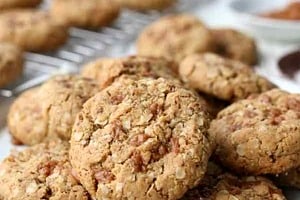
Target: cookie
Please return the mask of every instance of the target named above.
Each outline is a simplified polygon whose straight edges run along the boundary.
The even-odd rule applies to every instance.
[[[0,0],[0,10],[11,9],[11,8],[28,7],[34,7],[41,3],[42,0]]]
[[[83,103],[98,92],[97,82],[91,79],[83,78],[76,76],[57,76],[45,83],[39,88],[30,90],[18,97],[11,107],[8,116],[8,125],[11,135],[18,141],[23,144],[31,145],[36,144],[48,139],[60,138],[64,140],[69,140],[71,133],[71,129],[77,113],[81,110]]]
[[[120,77],[125,76],[129,76],[135,79],[146,77],[158,78],[162,77],[166,79],[174,79],[178,78],[176,74],[171,69],[177,70],[178,66],[174,62],[168,61],[162,58],[147,57],[137,56],[131,56],[124,58],[102,58],[98,60],[89,63],[83,67],[82,72],[82,76],[90,78],[96,79],[102,89],[112,84],[116,80]]]
[[[130,9],[141,10],[139,11],[156,10],[162,10],[172,5],[177,1],[175,0],[142,0],[144,1],[136,0],[117,0],[117,1],[122,7],[126,7]]]
[[[178,199],[190,188],[194,187],[201,179],[205,172],[207,163],[213,147],[213,139],[206,133],[209,120],[205,109],[195,94],[181,87],[174,82],[163,79],[151,79],[147,78],[136,81],[128,79],[118,80],[86,102],[83,109],[78,116],[73,128],[71,139],[70,160],[81,182],[89,192],[93,198],[110,199]]]
[[[179,73],[183,81],[189,84],[189,86],[199,91],[213,96],[222,100],[229,101],[234,101],[246,98],[250,95],[260,93],[271,89],[276,87],[266,79],[258,75],[248,66],[240,62],[228,59],[223,58],[217,55],[210,53],[206,53],[204,54],[194,54],[186,57],[180,64],[179,69]]]
[[[223,28],[224,29],[213,29],[212,32],[214,40],[216,44],[216,53],[217,53],[225,57],[235,60],[237,60],[249,65],[255,65],[257,62],[257,51],[256,44],[253,38],[250,37],[236,30]]]
[[[117,18],[119,14],[119,8],[118,4],[113,1],[109,0],[95,0],[91,1],[73,0],[55,0],[52,2],[51,11],[50,9],[51,14],[56,21],[62,24],[69,26],[73,26],[87,28],[98,28],[110,24],[113,20]]]
[[[286,172],[280,174],[273,177],[276,184],[281,185],[279,186],[293,187],[299,189],[300,189],[300,168],[298,167],[299,168],[292,169]]]
[[[0,59],[1,57],[0,64],[0,88],[16,80],[22,74],[23,70],[23,57],[22,52],[19,48],[14,45],[7,43],[0,43]]]
[[[236,173],[256,175],[263,174],[279,174],[285,172],[290,169],[300,166],[300,162],[299,158],[300,154],[300,126],[299,122],[300,116],[300,94],[291,94],[278,89],[274,89],[254,97],[234,103],[229,106],[220,112],[215,120],[213,120],[210,126],[210,133],[215,136],[217,144],[216,156],[222,164]]]
[[[185,196],[180,200],[197,200],[201,199],[212,200],[286,200],[285,196],[283,195],[281,190],[274,185],[271,181],[265,178],[252,176],[246,177],[236,177],[229,174],[225,174],[217,178],[217,184],[204,187],[203,186],[199,186],[196,188],[187,192]]]
[[[47,143],[43,143],[29,148],[21,152],[15,153],[12,154],[3,161],[0,165],[0,196],[4,199],[16,200],[25,199],[40,199],[63,200],[73,199],[76,200],[88,200],[89,198],[88,194],[82,186],[78,182],[73,173],[68,157],[69,144],[66,142],[49,142]]]
[[[57,24],[45,11],[41,11],[25,9],[21,10],[13,10],[2,12],[0,15],[0,29],[2,30],[0,33],[0,42],[10,42],[15,44],[20,47],[24,50],[37,52],[44,51],[50,51],[55,49],[61,46],[66,41],[68,37],[68,33],[67,29],[63,26]]]
[[[199,19],[191,15],[182,14],[180,15],[170,15],[162,18],[145,28],[145,29],[140,35],[137,41],[137,51],[139,55],[147,56],[164,57],[168,59],[173,59],[178,62],[182,60],[186,56],[193,53],[198,53],[210,51],[214,50],[214,43],[213,39],[212,34]]]

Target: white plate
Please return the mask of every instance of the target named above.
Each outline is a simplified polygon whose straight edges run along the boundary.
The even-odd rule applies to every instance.
[[[280,20],[267,18],[259,16],[259,14],[278,9],[282,9],[287,5],[289,1],[285,0],[231,0],[228,5],[235,17],[247,30],[260,37],[263,37],[268,39],[277,40],[288,42],[300,41],[300,20]]]

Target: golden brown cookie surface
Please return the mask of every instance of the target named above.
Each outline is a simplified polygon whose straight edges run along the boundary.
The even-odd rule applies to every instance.
[[[149,56],[164,57],[168,59],[173,59],[178,62],[182,60],[186,56],[193,53],[198,53],[210,51],[214,50],[214,43],[213,38],[211,33],[200,20],[191,15],[183,14],[181,15],[173,15],[167,16],[162,18],[145,28],[145,29],[140,35],[137,41],[137,51],[139,55]]]
[[[42,0],[0,0],[0,10],[8,9],[12,8],[27,7],[32,7],[36,6],[41,3]]]
[[[17,10],[13,10],[2,12],[0,15],[0,41],[11,42],[23,49],[23,50],[36,52],[53,50],[64,44],[68,37],[68,32],[66,28],[57,24],[53,20],[46,12],[26,9],[21,9]]]
[[[23,70],[23,56],[22,52],[19,48],[14,45],[7,43],[0,43],[0,88],[10,83],[15,80],[22,74]]]
[[[72,173],[72,169],[68,159],[69,144],[66,142],[50,142],[46,143],[42,143],[24,150],[24,151],[12,154],[3,161],[0,165],[0,196],[4,199],[16,200],[25,199],[42,199],[65,200],[88,200],[89,196],[85,190],[77,181]]]
[[[170,81],[159,79],[147,79],[135,81],[129,79],[118,81],[100,92],[88,101],[78,116],[73,129],[71,140],[70,158],[72,165],[76,171],[81,182],[94,198],[123,199],[131,198],[140,199],[178,199],[189,188],[195,186],[204,175],[208,159],[212,149],[212,141],[205,131],[208,125],[208,117],[201,102],[195,94]]]
[[[117,0],[117,1],[122,7],[126,7],[132,9],[144,11],[153,9],[157,10],[161,10],[166,8],[170,6],[176,2],[176,0],[142,0],[144,1],[136,0]]]
[[[213,35],[215,43],[216,43],[216,53],[217,53],[225,57],[235,60],[237,60],[249,65],[253,65],[257,63],[257,52],[256,45],[254,39],[253,39],[246,35],[236,30],[232,29],[227,29],[223,28],[225,29],[216,29],[212,30]]]
[[[206,53],[204,54],[195,54],[187,56],[180,64],[179,73],[183,81],[187,83],[191,87],[199,91],[213,96],[220,99],[228,101],[234,101],[246,98],[250,95],[260,93],[271,89],[275,87],[273,84],[266,79],[258,75],[248,66],[240,62],[228,59],[223,58],[217,55],[210,53]]]
[[[50,9],[51,14],[56,21],[62,24],[69,26],[74,26],[88,28],[98,28],[110,24],[113,20],[117,18],[119,14],[119,8],[118,4],[111,0],[95,0],[91,1],[73,0],[55,0],[52,2],[51,11]]]
[[[300,166],[299,154],[300,156],[300,129],[299,125],[300,113],[300,94],[292,94],[276,89],[275,89],[259,95],[250,99],[242,100],[232,104],[220,112],[215,120],[213,120],[210,126],[211,135],[215,135],[217,144],[217,149],[215,153],[223,165],[237,173],[244,174],[279,174],[296,167]]]
[[[11,133],[20,143],[31,145],[39,143],[47,139],[60,138],[66,140],[70,139],[71,129],[77,113],[79,112],[86,100],[87,100],[98,92],[98,85],[93,79],[82,78],[78,76],[57,76],[45,83],[41,87],[26,92],[18,98],[13,104],[10,109],[8,117],[8,125]]]

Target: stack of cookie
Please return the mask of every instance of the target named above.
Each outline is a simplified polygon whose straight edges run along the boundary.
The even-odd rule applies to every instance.
[[[14,152],[0,164],[0,199],[130,199],[173,200],[177,199],[240,200],[282,200],[286,199],[281,191],[276,185],[299,187],[300,147],[300,95],[282,91],[265,78],[255,74],[251,66],[244,64],[251,61],[248,56],[227,53],[235,50],[239,47],[229,41],[219,43],[220,48],[216,48],[215,39],[209,39],[211,31],[206,29],[196,18],[185,15],[162,19],[164,26],[169,26],[168,32],[160,26],[161,36],[156,35],[155,30],[146,29],[140,38],[150,37],[149,44],[153,42],[153,56],[134,56],[122,58],[105,58],[93,61],[83,67],[80,75],[57,76],[38,87],[30,90],[18,97],[11,107],[8,117],[8,127],[15,143],[31,146],[21,152]],[[222,56],[207,51],[219,52],[224,43],[228,48]],[[199,33],[205,41],[194,41]],[[147,54],[152,51],[138,49],[140,54]],[[242,33],[228,31],[234,35]],[[163,36],[170,40],[159,40]],[[184,38],[177,36],[183,33]]]

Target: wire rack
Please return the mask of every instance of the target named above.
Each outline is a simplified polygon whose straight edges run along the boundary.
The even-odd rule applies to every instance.
[[[119,54],[121,54],[126,51],[128,47],[135,39],[138,34],[145,26],[164,15],[172,13],[185,12],[195,8],[199,4],[200,0],[178,0],[177,4],[171,8],[162,12],[154,11],[150,11],[146,13],[142,13],[135,11],[123,9],[119,17],[111,26],[102,28],[96,31],[75,28],[71,28],[69,32],[70,37],[66,44],[57,51],[44,54],[25,52],[25,68],[23,76],[13,84],[6,87],[7,88],[0,89],[0,97],[10,97],[15,96],[28,89],[37,86],[51,77],[51,76],[59,74],[76,73],[82,64],[97,57],[111,56],[112,52]],[[44,8],[48,7],[47,2],[41,7]]]

